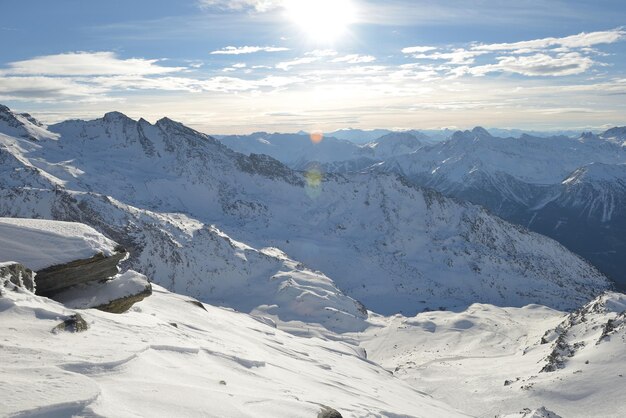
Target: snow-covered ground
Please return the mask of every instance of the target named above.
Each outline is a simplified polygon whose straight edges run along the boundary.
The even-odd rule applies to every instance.
[[[543,406],[563,417],[626,417],[626,404],[621,400],[626,386],[626,296],[618,293],[608,293],[590,303],[574,314],[567,314],[537,305],[530,305],[523,308],[501,308],[490,305],[476,304],[461,312],[426,312],[410,318],[401,316],[369,318],[372,325],[367,331],[357,336],[370,359],[377,362],[414,387],[473,415],[488,418],[515,411]],[[549,364],[556,364],[553,371],[543,370]]]
[[[0,261],[13,261],[18,262],[35,271],[43,268],[62,264],[81,259],[87,259],[101,253],[106,256],[112,255],[116,244],[89,226],[82,224],[34,219],[0,218]]]
[[[90,328],[82,333],[50,332],[54,327],[74,312],[59,304],[25,292],[3,291],[0,302],[0,416],[58,417],[81,416],[129,417],[315,417],[324,406],[335,408],[345,417],[400,417],[449,418],[467,416],[422,393],[365,358],[357,347],[338,341],[296,337],[241,313],[205,305],[204,309],[189,302],[190,298],[177,295],[155,285],[154,294],[123,315],[115,315],[93,310],[80,311]]]

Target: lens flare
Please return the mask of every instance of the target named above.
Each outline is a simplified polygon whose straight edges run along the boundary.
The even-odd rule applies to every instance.
[[[310,133],[310,139],[313,144],[318,144],[322,142],[324,137],[323,132],[319,131],[314,131]]]
[[[305,190],[306,194],[312,199],[317,199],[321,195],[322,183],[324,177],[321,168],[318,164],[310,164],[307,168],[304,176],[306,181]]]

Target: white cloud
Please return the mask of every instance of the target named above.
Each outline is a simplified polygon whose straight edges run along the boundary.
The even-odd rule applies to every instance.
[[[160,60],[151,60],[135,58],[127,59],[119,59],[114,52],[73,52],[61,54],[36,57],[28,60],[14,62],[7,64],[7,69],[0,69],[0,75],[47,75],[70,76],[105,75],[157,75],[183,71],[185,67],[169,67],[157,65]]]
[[[335,58],[330,62],[339,63],[357,64],[364,63],[369,63],[377,60],[374,56],[368,55],[351,54],[341,57]]]
[[[473,64],[476,57],[488,53],[484,51],[473,51],[460,48],[458,48],[448,52],[421,53],[411,55],[412,57],[418,59],[441,60],[446,60],[449,64],[460,65],[464,65]]]
[[[494,72],[502,72],[515,73],[527,76],[563,76],[579,74],[585,72],[594,65],[594,61],[590,58],[575,52],[572,53],[560,54],[556,57],[541,53],[529,56],[518,56],[498,57],[498,64],[492,64],[462,69],[460,72],[481,76]]]
[[[311,63],[318,61],[319,61],[320,57],[302,57],[304,58],[300,58],[293,60],[289,61],[281,62],[276,65],[276,68],[279,69],[286,71],[290,70],[292,67]]]
[[[246,46],[240,47],[228,46],[220,50],[213,51],[209,54],[218,55],[233,55],[248,54],[260,52],[278,52],[289,51],[289,48],[268,46]]]
[[[473,50],[494,51],[512,51],[517,50],[534,51],[544,49],[551,47],[560,47],[569,49],[576,48],[592,47],[594,45],[614,43],[626,39],[626,31],[620,28],[614,30],[585,33],[559,38],[552,37],[512,43],[479,44],[472,47]]]
[[[317,50],[310,51],[305,53],[306,56],[323,57],[329,57],[338,55],[338,52],[334,50],[330,49],[326,49],[322,50],[316,49]]]
[[[278,0],[199,0],[199,5],[203,8],[215,8],[235,10],[253,9],[259,12],[265,12],[273,9],[277,7],[282,3]]]
[[[437,49],[436,47],[426,46],[415,46],[413,47],[409,47],[403,48],[401,52],[405,54],[425,53],[428,52],[433,51]]]
[[[22,77],[0,77],[0,97],[4,100],[32,100],[36,101],[49,100],[53,101],[58,100],[64,100],[72,98],[76,100],[81,100],[105,93],[109,90],[104,87],[80,84],[70,79],[66,78],[42,77],[38,76]]]

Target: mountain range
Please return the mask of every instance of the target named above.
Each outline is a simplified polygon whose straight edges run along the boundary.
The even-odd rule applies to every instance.
[[[296,146],[291,155],[298,155],[297,161],[274,152],[271,146],[262,150],[296,169],[316,166],[321,172],[336,173],[382,172],[398,174],[413,184],[436,190],[447,196],[481,205],[497,216],[555,239],[593,264],[612,279],[623,289],[626,284],[626,263],[621,255],[626,246],[626,215],[621,204],[626,198],[624,186],[626,179],[626,128],[617,127],[598,134],[587,132],[572,137],[563,135],[546,137],[523,134],[518,137],[496,137],[485,129],[478,127],[470,131],[457,131],[445,140],[436,142],[408,133],[386,135],[364,145],[355,145],[351,158],[345,160],[346,153],[333,152],[334,142],[318,144],[326,155],[336,156],[333,161],[317,158],[315,143],[310,146],[314,151],[299,152],[305,148]],[[252,141],[239,138],[238,150],[246,154],[249,150],[262,151],[249,145]],[[388,150],[377,155],[370,151],[378,148]],[[305,143],[307,138],[301,137],[298,143]]]

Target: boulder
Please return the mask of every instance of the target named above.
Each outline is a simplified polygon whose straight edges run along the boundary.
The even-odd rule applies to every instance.
[[[6,263],[0,263],[0,286],[6,286],[10,283],[18,287],[23,288],[31,292],[35,292],[35,279],[34,281],[35,274],[33,271],[18,263],[10,262]]]
[[[118,263],[126,258],[128,254],[124,249],[118,248],[112,256],[108,257],[100,253],[88,259],[74,261],[64,264],[50,267],[37,271],[36,280],[36,294],[41,296],[52,297],[56,294],[71,287],[91,282],[98,282],[105,281],[118,274]]]
[[[152,294],[152,288],[146,276],[131,270],[121,273],[108,280],[97,282],[91,282],[73,286],[60,292],[55,294],[52,298],[57,301],[72,309],[88,309],[92,308],[101,310],[107,312],[119,314],[125,312],[138,302]]]

